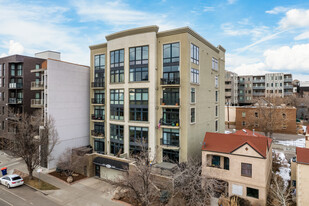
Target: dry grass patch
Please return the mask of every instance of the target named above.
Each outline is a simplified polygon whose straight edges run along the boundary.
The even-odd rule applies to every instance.
[[[38,179],[38,178],[33,177],[33,179],[29,179],[29,177],[25,177],[24,179],[24,183],[33,187],[40,190],[56,190],[60,188],[55,187],[55,186],[43,181]]]

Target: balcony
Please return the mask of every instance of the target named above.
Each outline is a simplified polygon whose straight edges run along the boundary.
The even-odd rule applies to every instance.
[[[22,104],[23,103],[23,99],[21,98],[9,98],[9,100],[8,104]]]
[[[253,86],[253,89],[265,89],[265,86]]]
[[[9,83],[9,89],[22,89],[23,87],[23,83]]]
[[[265,96],[265,93],[263,92],[257,92],[253,93],[253,96]]]
[[[225,84],[225,89],[232,89],[232,84]]]
[[[284,85],[284,89],[293,89],[293,85]]]
[[[100,114],[92,114],[91,117],[92,120],[104,120],[105,118],[105,116]]]
[[[34,81],[32,82],[31,83],[31,90],[44,90],[44,83],[45,82],[41,81],[36,82],[38,81]]]
[[[180,104],[180,99],[178,98],[166,98],[168,99],[161,98],[160,100],[160,104],[162,105],[166,105],[179,106]]]
[[[292,78],[284,78],[284,82],[292,82]]]
[[[284,92],[285,97],[287,95],[292,95],[294,93],[292,92]]]
[[[160,140],[160,144],[161,146],[174,147],[179,147],[179,139],[165,139],[161,138]]]
[[[42,99],[31,99],[31,108],[43,108],[44,104],[44,100]]]
[[[92,88],[104,88],[105,86],[105,82],[92,82],[91,85]]]
[[[265,79],[253,79],[253,83],[265,83]]]
[[[92,104],[104,104],[105,103],[105,99],[104,98],[102,99],[96,98],[92,98],[91,101]]]
[[[180,78],[161,78],[160,84],[163,85],[174,85],[179,86],[180,84]]]
[[[161,124],[167,126],[179,127],[180,125],[180,120],[178,119],[166,119],[162,118]]]
[[[104,131],[96,130],[91,130],[91,135],[95,137],[105,137]]]
[[[229,91],[230,92],[225,92],[225,97],[231,97],[232,95],[233,94]]]

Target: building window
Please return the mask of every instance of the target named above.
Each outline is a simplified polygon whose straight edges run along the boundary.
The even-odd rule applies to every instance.
[[[246,122],[244,121],[242,121],[242,126],[245,126],[246,124]]]
[[[215,91],[215,101],[217,104],[218,100],[218,91]]]
[[[191,88],[191,103],[195,103],[196,102],[195,95],[195,88]]]
[[[215,116],[218,117],[218,106],[216,104],[215,109]]]
[[[180,43],[172,43],[170,44],[164,44],[163,47],[163,63],[170,63],[179,62],[180,49],[179,44]]]
[[[129,127],[130,148],[130,154],[137,154],[141,152],[143,147],[146,151],[148,147],[148,128],[146,127]]]
[[[179,88],[164,88],[163,91],[163,98],[161,104],[172,105],[180,104],[179,97]]]
[[[228,157],[224,157],[224,168],[225,170],[229,170],[229,158]]]
[[[199,47],[195,46],[197,45],[191,44],[191,62],[196,63],[194,64],[199,64]]]
[[[242,112],[242,117],[246,117],[246,112]]]
[[[17,67],[17,76],[22,76],[22,64],[18,64]]]
[[[10,70],[10,74],[11,76],[15,76],[15,64],[11,64]]]
[[[2,75],[2,64],[0,64],[0,78]]]
[[[129,101],[130,107],[130,120],[139,121],[148,121],[148,89],[130,89],[130,103]]]
[[[220,168],[220,156],[213,155],[212,158],[212,163],[211,163],[213,167],[217,167]]]
[[[241,163],[241,175],[244,176],[248,177],[252,177],[252,164],[245,163]]]
[[[167,44],[163,45],[163,79],[161,80],[161,84],[178,84],[180,83],[179,68],[179,56],[180,52],[179,43],[174,43],[170,44]]]
[[[142,47],[138,47],[130,48],[130,82],[139,81],[148,81],[148,46],[144,46]]]
[[[252,188],[248,187],[247,188],[247,196],[250,197],[256,198],[259,199],[259,190],[257,189]]]
[[[100,54],[102,55],[95,55],[94,58],[94,82],[96,82],[96,84],[102,84],[99,86],[103,87],[104,86],[105,78],[105,54]]]
[[[284,112],[282,115],[283,120],[284,119],[286,119],[286,114]]]
[[[215,120],[215,132],[218,132],[218,120]]]
[[[191,68],[191,83],[199,83],[199,70]]]
[[[105,102],[105,91],[103,90],[95,90],[94,93],[94,97],[92,101],[93,104],[104,104]]]
[[[255,112],[255,117],[259,118],[258,117],[258,112]]]
[[[94,114],[92,115],[92,119],[97,120],[104,120],[105,118],[105,110],[104,106],[95,106],[94,109]]]
[[[215,76],[215,88],[218,88],[218,76]]]
[[[94,141],[94,151],[98,153],[104,154],[105,150],[105,139],[103,139],[95,138]]]
[[[179,126],[179,109],[174,109],[164,108],[163,111],[163,115],[162,124],[164,125],[175,126]]]
[[[171,150],[163,149],[163,161],[166,162],[178,163],[179,161],[179,151]]]
[[[177,129],[170,129],[164,128],[163,131],[163,137],[161,141],[162,146],[163,145],[174,146],[179,147],[179,130]]]
[[[112,89],[114,90],[110,90],[110,118],[116,120],[123,120],[124,118],[124,113],[123,109],[124,101],[124,90],[122,89]]]
[[[105,135],[104,122],[94,122],[94,129],[92,133],[93,136],[102,136],[104,137]]]
[[[122,49],[120,50],[112,51],[110,54],[110,79],[111,83],[124,82],[124,49]]]
[[[216,58],[212,57],[212,69],[217,70],[218,70],[218,60]]]
[[[111,124],[110,127],[110,147],[111,151],[110,152],[115,155],[119,154],[124,153],[123,148],[124,143],[123,138],[123,126],[121,125],[117,125]]]
[[[191,108],[191,123],[195,123],[195,119],[196,121],[195,116],[195,108]]]

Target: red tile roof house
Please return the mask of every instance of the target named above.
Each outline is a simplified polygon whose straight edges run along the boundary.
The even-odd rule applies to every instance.
[[[296,150],[296,170],[291,173],[296,172],[296,199],[297,205],[309,205],[309,194],[308,196],[309,190],[309,149],[307,148],[301,148],[297,147]]]
[[[267,192],[270,184],[272,164],[272,140],[269,138],[255,132],[248,130],[240,130],[235,133],[231,134],[212,133],[206,132],[202,147],[202,176],[219,179],[225,181],[228,186],[227,187],[225,192],[227,196],[237,195],[248,200],[255,205],[266,205],[267,197]]]

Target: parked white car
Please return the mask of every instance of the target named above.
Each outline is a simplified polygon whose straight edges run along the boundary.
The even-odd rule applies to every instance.
[[[10,175],[7,175],[0,178],[0,183],[6,186],[8,187],[6,188],[16,187],[24,184],[24,180],[18,175],[14,174]]]

